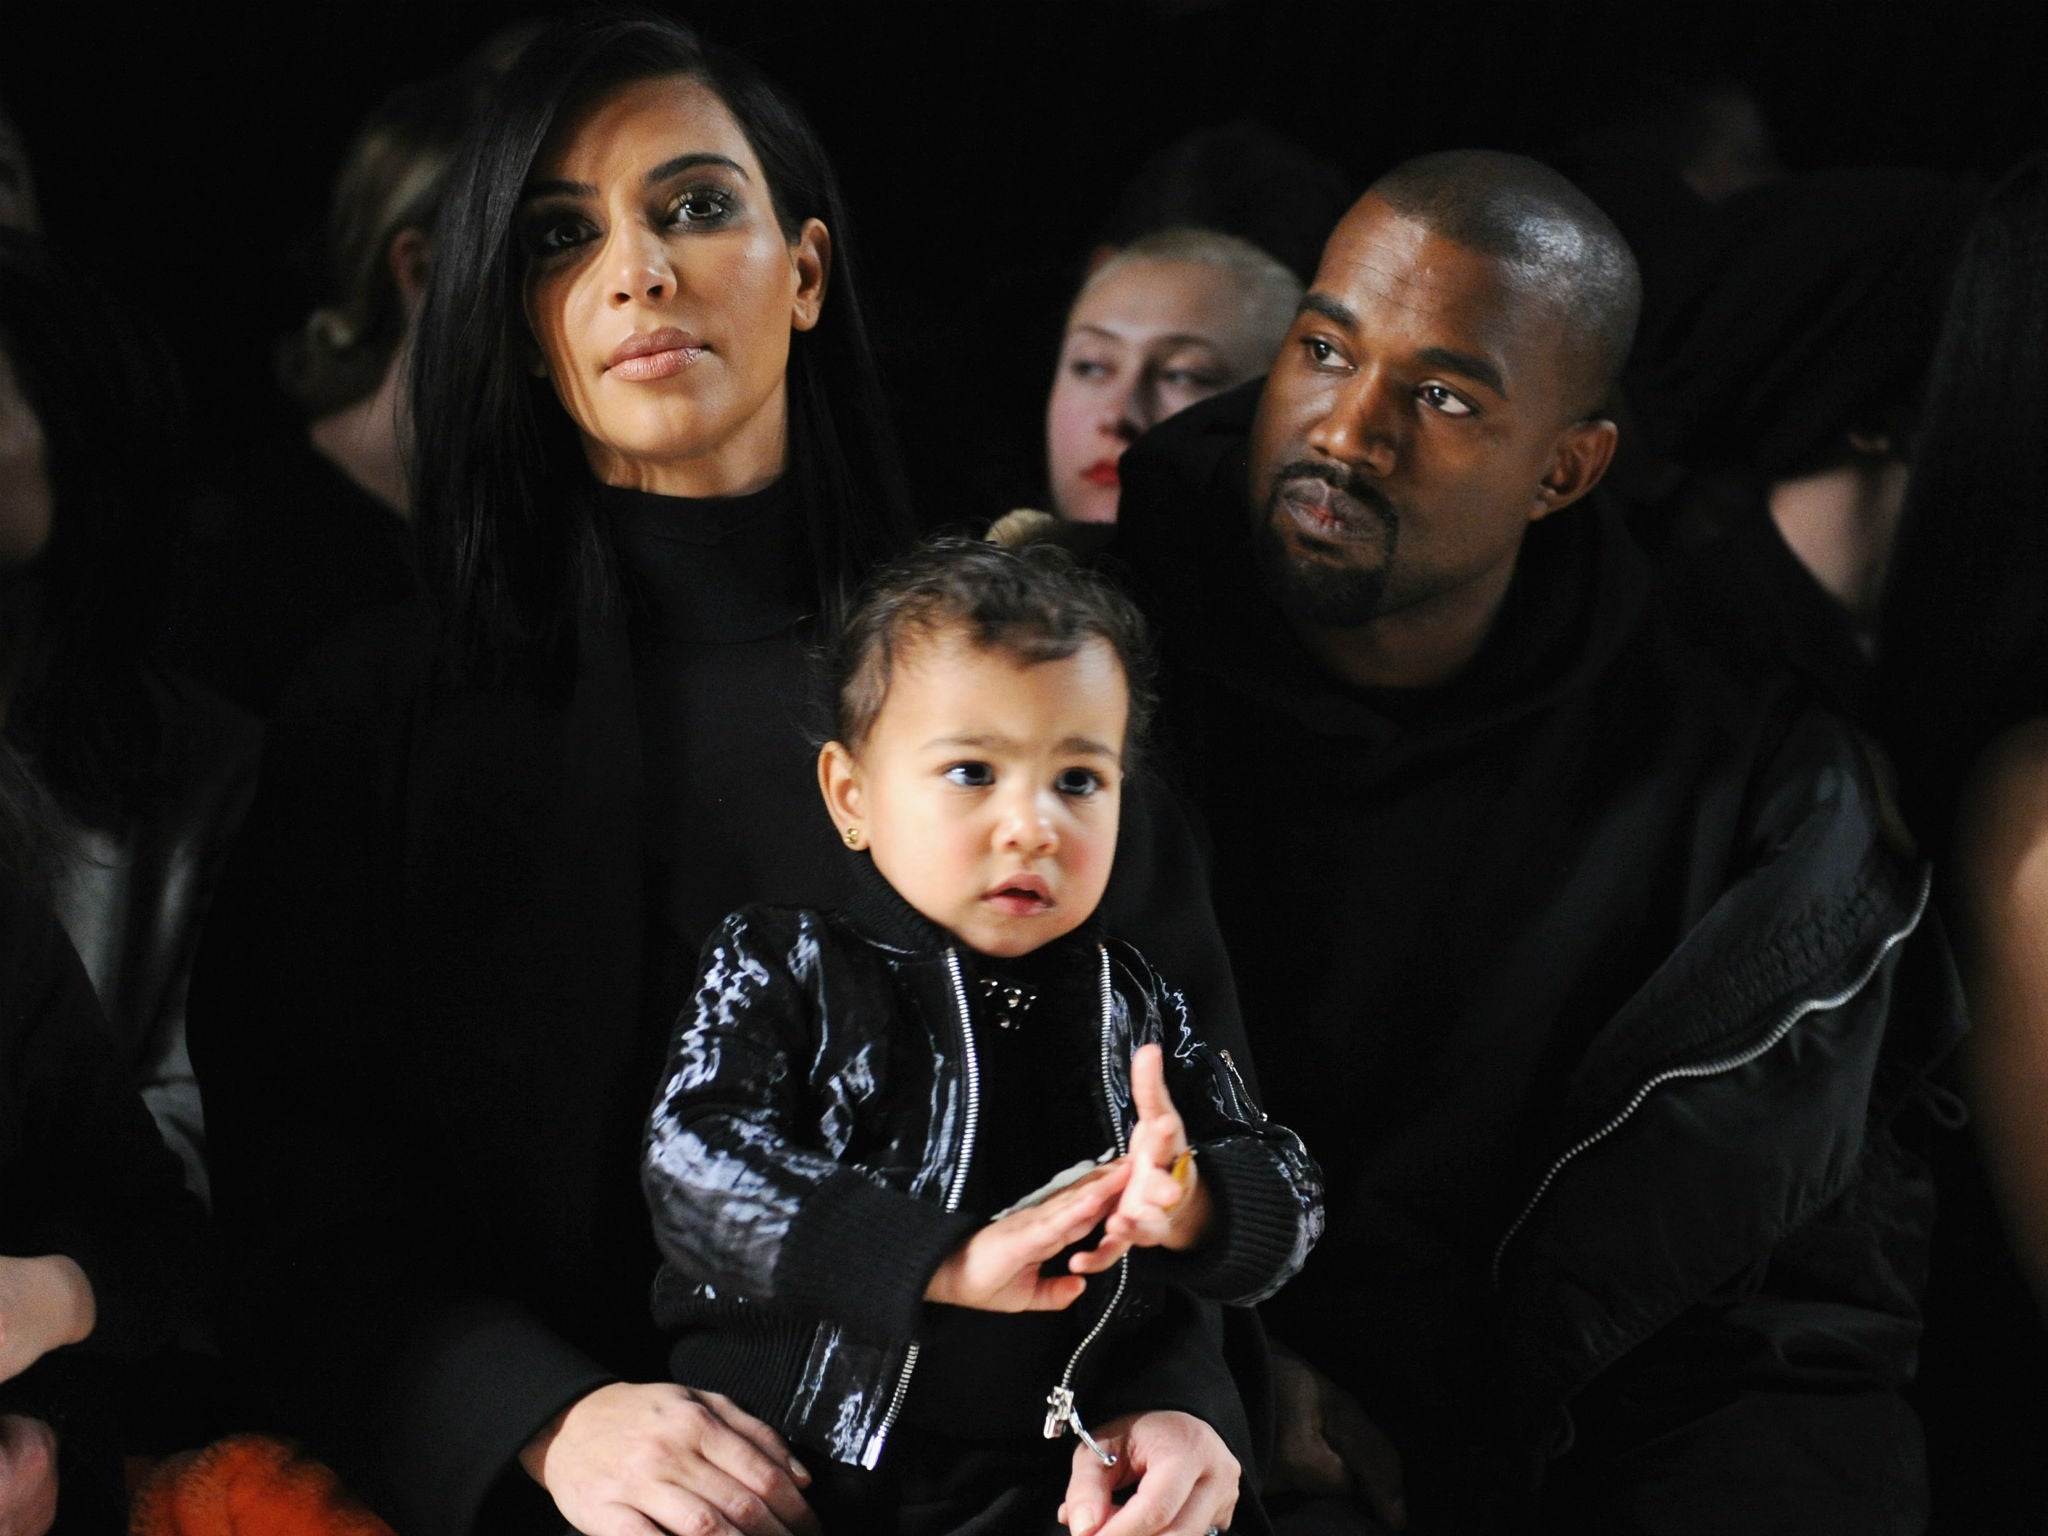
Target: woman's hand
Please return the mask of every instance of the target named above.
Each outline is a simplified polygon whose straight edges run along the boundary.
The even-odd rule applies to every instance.
[[[45,1536],[54,1523],[58,1501],[57,1439],[50,1425],[41,1420],[15,1415],[0,1415],[0,1536]]]
[[[818,1523],[798,1490],[811,1479],[773,1429],[722,1395],[669,1384],[614,1383],[582,1397],[526,1445],[519,1458],[527,1473],[546,1488],[564,1517],[584,1536],[660,1536],[664,1532],[716,1532],[723,1536],[817,1536]]]
[[[62,1254],[31,1258],[0,1257],[0,1383],[21,1373],[52,1349],[84,1341],[96,1324],[96,1303],[90,1282],[76,1261]]]
[[[1228,1529],[1239,1494],[1240,1465],[1211,1425],[1178,1411],[1154,1411],[1121,1417],[1093,1431],[1096,1440],[1117,1459],[1108,1467],[1085,1445],[1077,1445],[1067,1496],[1057,1515],[1074,1536],[1200,1536],[1212,1529]],[[1112,1494],[1133,1483],[1137,1486],[1120,1510],[1114,1508]]]
[[[940,1264],[924,1292],[928,1301],[999,1312],[1051,1311],[1067,1308],[1083,1294],[1087,1280],[1077,1274],[1042,1277],[1039,1267],[1082,1239],[1103,1219],[1123,1189],[1127,1170],[1121,1161],[1085,1176],[1036,1205],[1013,1212],[987,1224]]]
[[[1132,1247],[1163,1247],[1181,1252],[1197,1246],[1207,1233],[1214,1209],[1189,1146],[1184,1126],[1165,1085],[1163,1049],[1150,1042],[1133,1053],[1132,1092],[1138,1119],[1126,1157],[1127,1179],[1118,1206],[1105,1223],[1105,1240],[1093,1250],[1075,1256],[1070,1266],[1078,1274],[1096,1273],[1113,1265]]]

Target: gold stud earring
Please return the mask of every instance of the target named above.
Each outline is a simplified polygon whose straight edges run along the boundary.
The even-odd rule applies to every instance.
[[[861,829],[856,826],[849,826],[844,829],[843,835],[846,845],[851,849],[858,849],[862,846],[863,836]]]

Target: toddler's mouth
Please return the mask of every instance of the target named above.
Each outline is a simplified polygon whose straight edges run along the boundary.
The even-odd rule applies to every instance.
[[[983,899],[1011,912],[1026,912],[1046,908],[1053,904],[1049,886],[1041,876],[1021,874],[1006,879],[986,893]]]

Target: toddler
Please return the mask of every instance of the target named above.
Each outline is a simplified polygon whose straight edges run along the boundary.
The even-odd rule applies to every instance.
[[[809,1493],[828,1530],[1040,1531],[1063,1519],[1084,1536],[1105,1513],[1069,1491],[1143,1477],[1136,1427],[1151,1415],[1192,1415],[1245,1457],[1244,1414],[1221,1358],[1217,1301],[1251,1304],[1298,1270],[1321,1228],[1319,1172],[1298,1139],[1256,1107],[1232,1058],[1201,1040],[1178,992],[1091,920],[1111,874],[1125,774],[1144,718],[1144,626],[1126,599],[1057,550],[951,541],[932,543],[871,581],[830,654],[837,731],[818,758],[822,796],[854,861],[858,899],[843,912],[750,907],[732,915],[705,948],[702,978],[681,1016],[648,1136],[643,1177],[665,1263],[654,1297],[677,1379],[724,1392],[823,1461]],[[1229,1524],[1236,1487],[1206,1489],[1196,1523]]]

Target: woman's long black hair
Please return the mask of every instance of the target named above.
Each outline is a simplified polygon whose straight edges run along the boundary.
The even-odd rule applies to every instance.
[[[2048,155],[2036,155],[2009,173],[1990,193],[1964,245],[1934,359],[1912,454],[1912,475],[1888,584],[1880,657],[1890,728],[1916,830],[1937,844],[1946,839],[1963,779],[1991,738],[2025,718],[2048,714],[2048,281]]]
[[[0,579],[0,667],[15,668],[15,687],[6,709],[6,735],[73,819],[115,825],[155,766],[161,728],[142,671],[154,648],[168,571],[190,493],[182,397],[169,351],[142,319],[41,236],[0,228],[0,336],[25,399],[41,424],[52,504],[50,540],[32,562]]]
[[[673,73],[700,80],[721,98],[762,163],[780,227],[792,241],[811,216],[826,223],[834,244],[828,294],[819,326],[793,336],[788,372],[790,475],[807,524],[821,602],[834,616],[871,565],[909,543],[913,530],[848,244],[847,217],[839,187],[815,133],[796,106],[744,59],[702,43],[687,28],[655,15],[606,11],[566,19],[532,39],[499,86],[450,180],[411,369],[416,517],[423,573],[448,628],[457,669],[466,673],[518,656],[571,660],[580,624],[614,609],[617,573],[575,427],[547,384],[526,367],[534,346],[523,309],[524,264],[514,220],[534,160],[559,116],[632,81]]]

